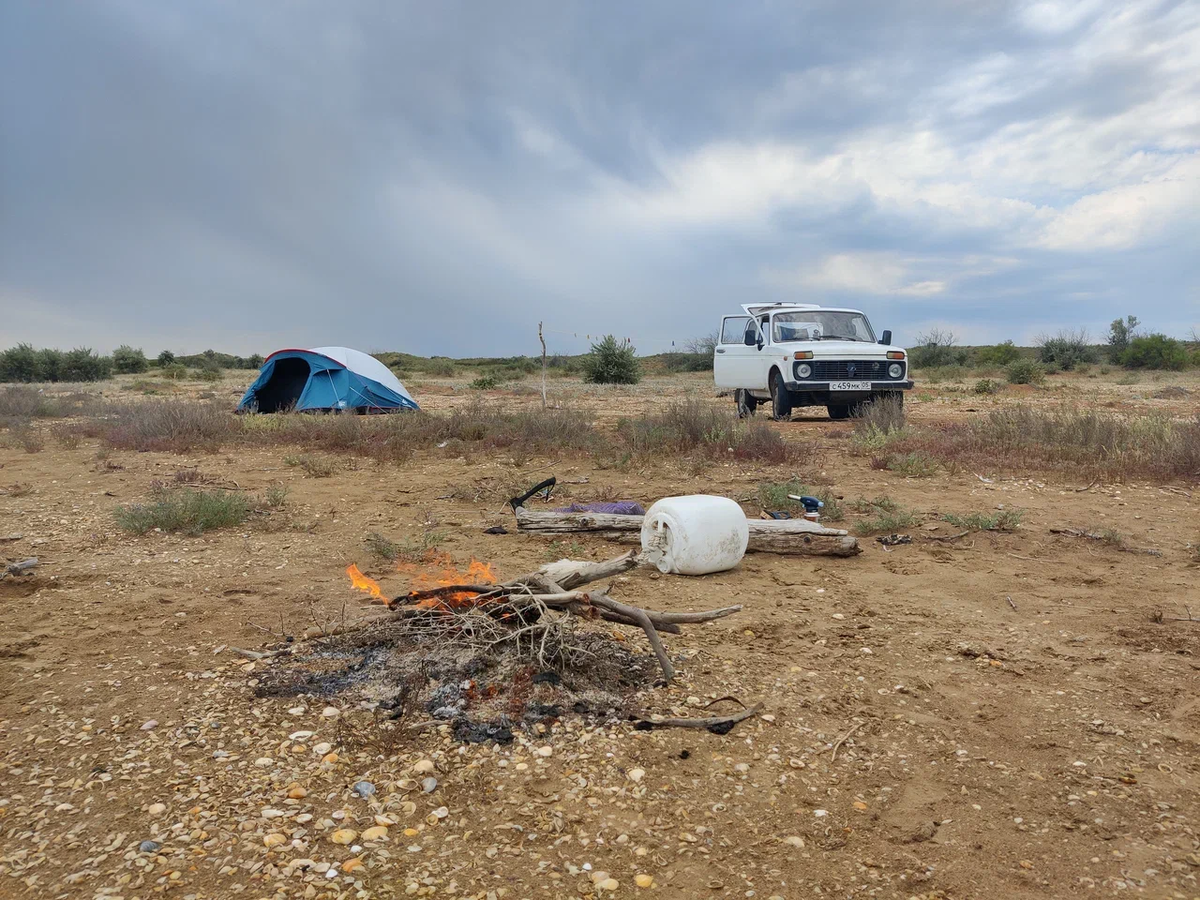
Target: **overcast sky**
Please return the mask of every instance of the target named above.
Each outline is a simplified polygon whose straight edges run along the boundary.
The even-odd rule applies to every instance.
[[[4,0],[0,5],[0,347],[23,340],[42,345],[248,352],[327,344],[456,356],[537,353],[536,322],[546,321],[551,350],[586,349],[586,333],[631,336],[643,354],[712,330],[720,316],[746,301],[791,300],[858,306],[902,341],[931,326],[947,326],[971,344],[1085,325],[1098,337],[1113,317],[1134,312],[1150,327],[1182,335],[1200,324],[1200,2],[938,0],[862,2],[397,2],[110,0]]]

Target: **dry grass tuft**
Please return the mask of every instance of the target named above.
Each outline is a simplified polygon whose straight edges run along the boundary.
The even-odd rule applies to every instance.
[[[923,458],[946,467],[966,467],[976,471],[1059,471],[1077,478],[1119,481],[1134,478],[1162,481],[1200,479],[1200,417],[1185,422],[1161,415],[1126,417],[1102,411],[1069,409],[1046,411],[1015,405],[992,411],[985,416],[965,422],[937,424],[906,432],[887,446],[894,455],[921,454]]]

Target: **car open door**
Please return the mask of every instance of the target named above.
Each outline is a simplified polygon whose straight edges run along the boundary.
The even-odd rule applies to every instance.
[[[714,356],[714,379],[717,387],[728,388],[763,389],[758,383],[758,358],[761,352],[757,345],[758,327],[749,315],[724,317]],[[746,343],[748,336],[752,343]]]

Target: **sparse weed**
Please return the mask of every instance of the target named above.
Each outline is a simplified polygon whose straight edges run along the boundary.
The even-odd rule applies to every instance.
[[[938,470],[939,466],[937,461],[927,453],[919,451],[904,453],[894,453],[871,459],[871,467],[877,469],[885,469],[907,477],[932,477]]]
[[[850,508],[855,512],[864,514],[875,513],[879,511],[888,512],[893,512],[899,510],[899,505],[889,497],[885,496],[880,496],[870,499],[860,499],[853,501],[849,504]]]
[[[419,537],[400,543],[394,542],[378,532],[370,532],[364,540],[367,549],[374,555],[383,560],[416,564],[428,563],[437,553],[439,547],[448,538],[445,533],[426,529]]]
[[[35,491],[33,483],[24,483],[18,482],[12,484],[7,488],[7,492],[10,496],[19,498],[32,495]]]
[[[264,494],[263,499],[263,505],[272,508],[281,508],[286,504],[289,490],[286,486],[278,484],[269,487]]]
[[[998,393],[1002,386],[1000,382],[987,378],[978,380],[973,389],[976,394],[985,395],[990,395]]]
[[[284,464],[293,467],[298,467],[304,470],[307,475],[316,478],[330,477],[335,471],[335,463],[328,458],[305,453],[296,455],[288,455],[283,458]]]
[[[586,548],[580,541],[567,541],[555,540],[548,545],[543,557],[547,561],[551,562],[563,559],[580,559],[586,557]]]
[[[990,513],[974,513],[963,516],[952,514],[943,514],[942,519],[950,524],[971,530],[1013,532],[1019,527],[1024,515],[1024,510],[1018,509],[1005,509]]]
[[[786,482],[776,482],[760,484],[758,488],[758,500],[764,510],[786,512],[796,516],[802,516],[805,510],[801,502],[790,499],[789,495],[802,496],[812,496],[822,501],[825,505],[820,514],[825,521],[836,522],[844,519],[844,512],[835,493],[827,488],[814,488],[807,486],[798,479],[794,478]]]
[[[867,535],[899,532],[914,527],[920,519],[916,512],[894,508],[889,510],[883,510],[873,517],[861,520],[855,524],[853,530],[860,535]]]
[[[117,507],[114,513],[119,527],[134,534],[144,534],[152,530],[195,535],[217,528],[240,524],[250,517],[254,507],[249,498],[238,492],[214,491],[210,492],[187,489],[166,489],[156,492],[156,497],[148,503]]]

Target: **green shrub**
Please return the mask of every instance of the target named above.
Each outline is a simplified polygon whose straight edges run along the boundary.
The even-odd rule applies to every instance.
[[[1097,348],[1091,344],[1086,330],[1063,330],[1054,336],[1042,336],[1038,341],[1039,361],[1048,366],[1056,366],[1064,371],[1068,371],[1083,363],[1093,363],[1097,361]]]
[[[1001,388],[1000,382],[990,379],[981,379],[975,383],[973,390],[975,394],[988,395],[997,393]]]
[[[915,345],[909,348],[908,353],[911,366],[921,369],[937,368],[955,365],[965,365],[968,355],[966,351],[955,348],[957,340],[953,333],[939,329],[931,329],[930,331],[917,335]]]
[[[7,382],[29,383],[43,380],[41,376],[41,367],[38,353],[30,344],[22,343],[0,353],[0,380]]]
[[[166,533],[178,533],[197,535],[211,529],[240,524],[250,517],[254,505],[243,493],[220,491],[207,492],[188,489],[159,490],[155,499],[148,503],[117,507],[114,514],[119,528],[135,534],[143,534],[156,529]]]
[[[1046,375],[1044,368],[1038,363],[1032,360],[1019,359],[1009,364],[1006,371],[1007,380],[1013,384],[1025,384],[1040,385],[1044,383]]]
[[[149,363],[142,350],[133,348],[128,345],[121,345],[113,353],[112,357],[114,370],[121,374],[137,374],[145,372],[149,368]]]
[[[493,373],[487,373],[477,377],[469,383],[468,387],[474,390],[492,390],[498,388],[501,382],[499,378]]]
[[[635,384],[641,379],[635,348],[627,341],[618,342],[612,335],[607,335],[598,343],[592,345],[590,353],[584,359],[584,372],[586,381],[601,384]]]
[[[1159,333],[1147,335],[1134,337],[1120,356],[1120,363],[1129,368],[1141,368],[1165,370],[1181,370],[1188,365],[1188,353],[1183,343]]]
[[[176,381],[181,380],[187,377],[188,371],[186,367],[178,363],[172,363],[163,366],[160,372],[161,377],[169,380]]]
[[[67,353],[47,348],[35,351],[29,344],[21,344],[0,353],[0,382],[16,382],[20,383],[72,381],[81,382],[99,381],[109,377],[112,369],[112,359],[105,357],[100,357],[88,348],[78,348]]]
[[[978,347],[975,352],[975,365],[982,367],[987,367],[991,366],[1000,367],[1006,366],[1020,358],[1020,352],[1011,339],[997,345]]]
[[[175,354],[169,350],[162,350],[156,359],[157,364],[161,369],[169,366],[175,364],[176,360]]]

